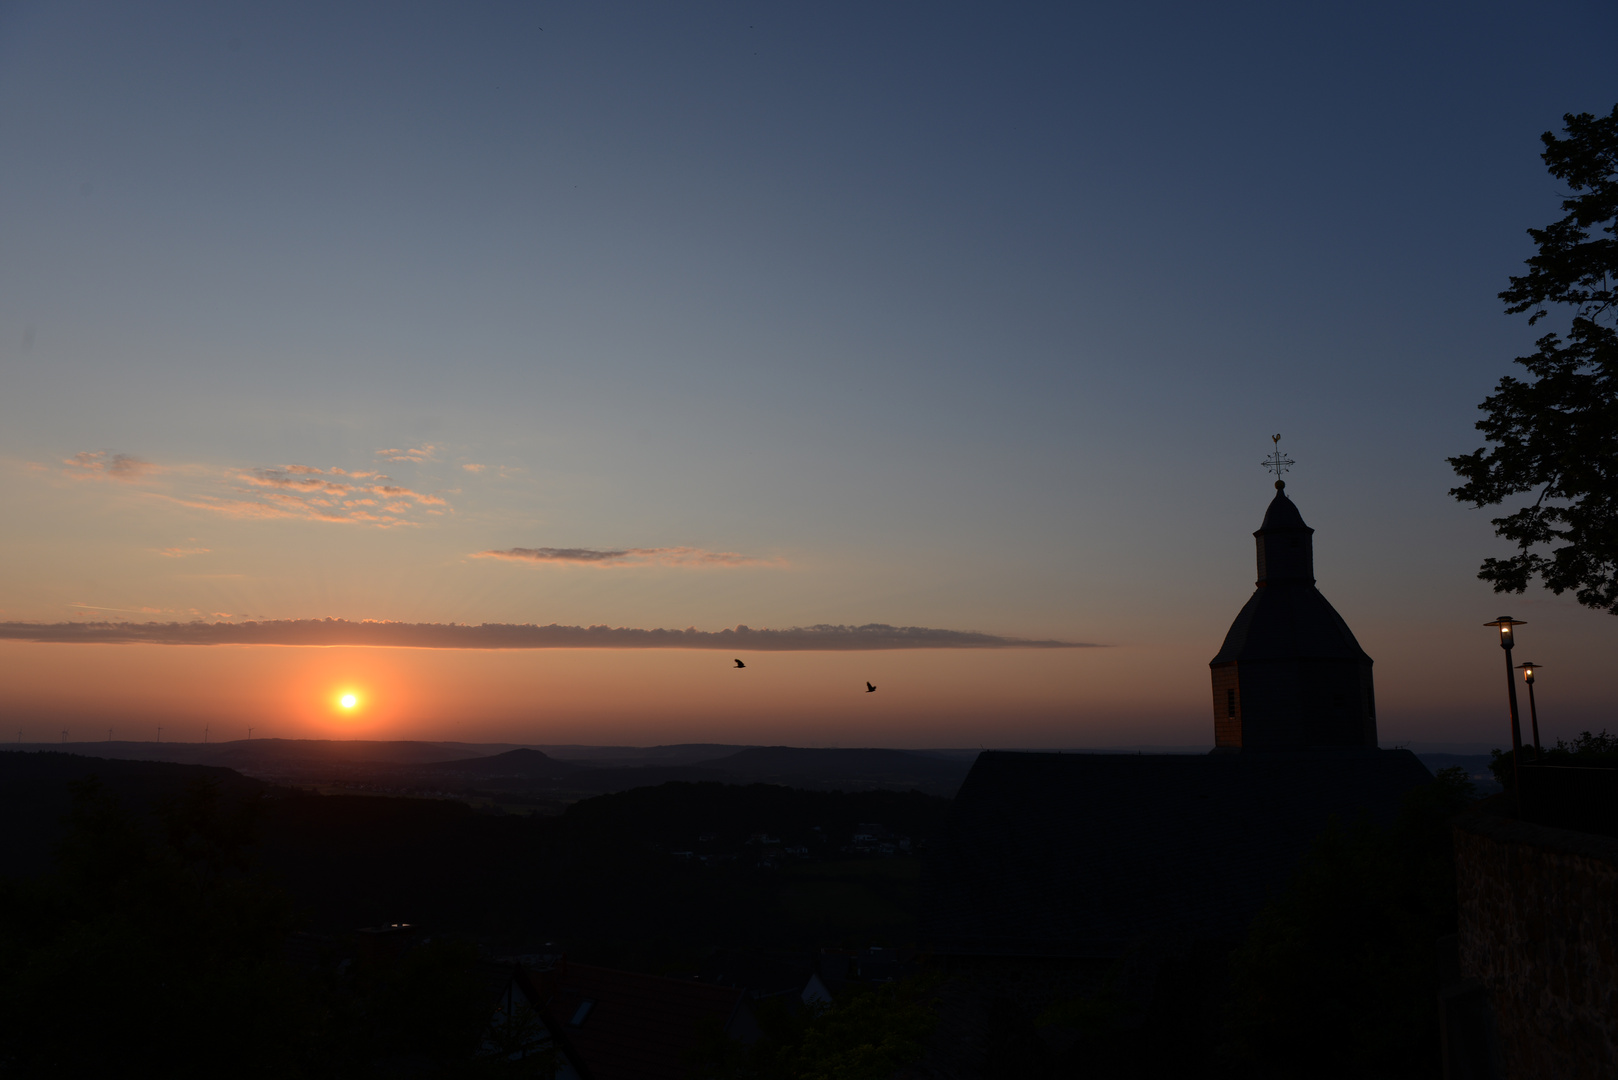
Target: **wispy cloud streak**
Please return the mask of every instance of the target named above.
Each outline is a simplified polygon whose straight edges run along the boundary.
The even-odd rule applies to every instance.
[[[116,480],[127,483],[137,482],[160,470],[156,465],[127,454],[104,451],[80,452],[62,462],[81,477]]]
[[[310,619],[241,622],[137,623],[128,622],[0,623],[0,639],[48,643],[206,645],[355,646],[448,649],[550,649],[554,648],[701,649],[732,651],[869,651],[935,649],[1079,648],[1100,647],[1090,643],[1025,639],[969,631],[870,624],[858,626],[822,625],[784,629],[756,629],[743,625],[718,631],[522,624],[456,624]]]
[[[435,459],[441,447],[429,443],[417,448],[409,448],[401,449],[397,448],[385,449],[376,451],[376,455],[388,461],[418,463]]]
[[[547,548],[515,548],[475,552],[472,557],[501,559],[520,562],[572,564],[605,567],[642,565],[697,566],[748,566],[781,565],[780,560],[759,558],[732,552],[717,552],[691,547],[634,548],[626,549]]]
[[[436,516],[453,512],[446,497],[397,485],[388,476],[373,469],[322,468],[298,464],[225,471],[195,467],[165,469],[129,455],[87,450],[63,461],[69,476],[134,483],[158,473],[166,474],[157,483],[142,486],[144,496],[237,519],[254,520],[297,519],[346,524],[364,524],[382,528],[419,525],[423,521],[412,516],[419,511]],[[189,554],[195,552],[170,549],[165,554]]]

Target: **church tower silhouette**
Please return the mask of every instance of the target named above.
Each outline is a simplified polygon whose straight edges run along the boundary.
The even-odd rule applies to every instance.
[[[1257,533],[1257,578],[1255,592],[1234,621],[1218,654],[1210,662],[1215,720],[1216,752],[1324,749],[1375,749],[1377,744],[1371,658],[1361,649],[1350,628],[1315,586],[1311,530],[1284,491],[1285,481],[1275,480],[1276,494]],[[1281,472],[1279,450],[1272,467]]]

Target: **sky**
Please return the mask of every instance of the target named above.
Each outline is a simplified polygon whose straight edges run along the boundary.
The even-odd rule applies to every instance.
[[[1477,405],[1538,333],[1496,299],[1565,195],[1539,161],[1539,133],[1618,102],[1618,10],[1606,3],[1487,4],[152,4],[0,3],[0,623],[210,623],[213,642],[0,639],[0,740],[219,739],[254,735],[640,744],[702,741],[952,747],[1212,745],[1208,662],[1253,587],[1253,533],[1273,492],[1260,462],[1281,432],[1289,492],[1315,533],[1317,581],[1373,658],[1382,745],[1500,746],[1507,737],[1500,653],[1482,623],[1504,612],[1525,620],[1517,659],[1537,660],[1546,739],[1612,724],[1618,620],[1542,590],[1501,598],[1474,577],[1482,558],[1506,553],[1483,511],[1454,502],[1446,457],[1478,448]],[[243,644],[217,625],[327,619],[428,625],[410,648],[352,626]],[[557,627],[536,647],[470,647],[448,624]],[[694,633],[591,638],[585,627]]]

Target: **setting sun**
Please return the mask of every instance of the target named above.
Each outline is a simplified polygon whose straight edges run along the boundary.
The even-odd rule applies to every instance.
[[[351,693],[345,694],[340,698],[340,705],[345,709],[353,709],[357,703],[357,696]]]

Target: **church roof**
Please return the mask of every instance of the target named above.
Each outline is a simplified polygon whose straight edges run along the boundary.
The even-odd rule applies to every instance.
[[[1235,661],[1290,659],[1350,659],[1370,661],[1345,621],[1313,584],[1273,585],[1257,589],[1233,622],[1218,654],[1209,662],[1214,665]]]
[[[1259,531],[1264,532],[1273,530],[1294,529],[1302,530],[1308,528],[1295,505],[1282,490],[1278,490],[1267,510]]]
[[[1371,663],[1345,621],[1313,584],[1312,530],[1304,522],[1295,504],[1278,488],[1257,533],[1259,586],[1235,619],[1211,665],[1254,660],[1348,660]]]
[[[1226,755],[1119,755],[986,752],[980,755],[954,802],[945,847],[927,866],[921,940],[936,951],[966,955],[1116,957],[1141,940],[1227,938],[1241,934],[1269,896],[1279,890],[1311,841],[1334,815],[1349,822],[1362,812],[1385,824],[1395,815],[1405,792],[1432,780],[1429,771],[1407,750],[1367,750]]]

